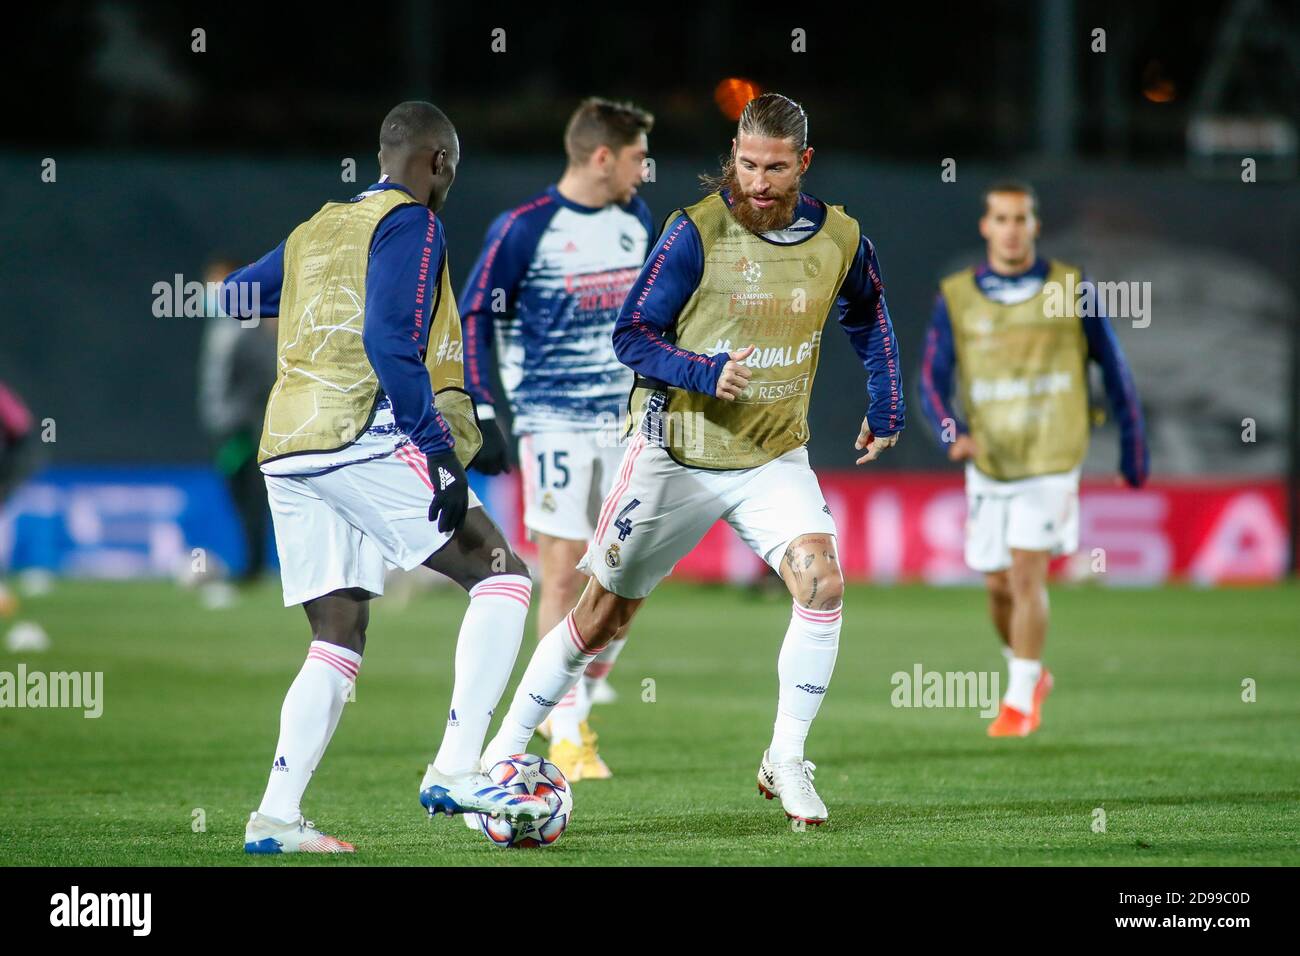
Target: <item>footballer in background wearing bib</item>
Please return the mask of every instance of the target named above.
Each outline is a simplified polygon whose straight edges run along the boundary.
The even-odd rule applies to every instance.
[[[813,764],[804,758],[805,741],[827,691],[839,645],[843,583],[836,551],[835,524],[808,462],[808,403],[827,320],[834,310],[866,372],[866,396],[867,411],[855,443],[865,464],[894,444],[905,422],[899,360],[874,248],[848,213],[801,192],[800,182],[812,159],[806,114],[797,102],[771,92],[750,100],[740,117],[731,154],[707,197],[671,214],[619,315],[613,341],[618,357],[638,375],[628,403],[633,436],[580,567],[591,577],[577,605],[539,644],[500,729],[485,751],[486,762],[524,749],[535,729],[603,648],[632,618],[644,598],[721,518],[785,581],[794,603],[777,664],[779,694],[771,744],[760,760],[757,787],[795,819],[818,825],[827,819],[827,808],[813,787]],[[723,621],[701,620],[700,640],[725,640],[743,655],[747,637]]]
[[[1039,257],[1035,249],[1040,227],[1035,193],[1027,183],[1004,182],[985,190],[980,232],[987,244],[986,262],[942,279],[927,339],[921,379],[924,413],[953,460],[964,462],[968,507],[965,554],[967,565],[985,575],[991,617],[1004,646],[1010,676],[999,714],[988,727],[989,736],[1027,736],[1039,727],[1043,702],[1054,681],[1042,662],[1048,620],[1047,577],[1051,557],[1076,552],[1079,532],[1078,490],[1081,467],[1089,444],[1088,362],[1097,362],[1121,438],[1119,470],[1128,486],[1140,487],[1148,477],[1149,457],[1136,387],[1115,335],[1094,294],[1074,296],[1090,287],[1078,266]],[[950,399],[959,397],[961,415]]]
[[[623,454],[621,414],[633,373],[617,359],[611,339],[618,312],[642,266],[654,233],[648,207],[637,195],[654,117],[633,105],[589,97],[573,113],[564,132],[567,166],[559,182],[495,219],[463,291],[467,384],[484,424],[485,448],[496,453],[482,456],[476,466],[489,473],[506,469],[506,444],[498,428],[488,379],[494,347],[516,434],[525,503],[524,524],[538,547],[542,578],[538,620],[538,639],[553,629],[576,602],[586,579],[576,568],[595,529],[601,502],[614,484]],[[626,640],[621,631],[589,666],[584,677],[565,695],[541,731],[551,739],[549,757],[571,781],[609,778],[611,772],[600,755],[588,718],[592,703],[613,699],[607,677]]]

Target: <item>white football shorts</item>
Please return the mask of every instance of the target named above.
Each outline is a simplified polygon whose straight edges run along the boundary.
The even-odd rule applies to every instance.
[[[595,577],[605,589],[627,598],[644,598],[702,538],[716,520],[725,519],[752,550],[777,571],[791,540],[809,533],[835,534],[835,525],[803,446],[758,467],[728,472],[689,468],[674,461],[663,448],[649,443],[639,432],[626,447],[615,484],[603,502],[591,542],[577,569]]]
[[[602,501],[614,483],[626,446],[607,430],[539,432],[521,435],[518,446],[525,505],[524,523],[530,534],[539,533],[570,540],[589,541],[595,529]]]
[[[387,456],[340,466],[320,474],[265,476],[281,570],[285,606],[299,604],[339,589],[359,587],[379,596],[383,593],[385,572],[392,567],[410,571],[444,546],[451,536],[440,533],[427,516],[434,492],[425,457],[413,444],[406,444]],[[471,488],[468,507],[482,506]]]
[[[993,480],[972,467],[966,470],[967,512],[965,547],[965,561],[974,570],[987,573],[1008,569],[1011,564],[1011,549],[1050,552],[1053,556],[1075,553],[1079,537],[1078,470],[1005,482]]]

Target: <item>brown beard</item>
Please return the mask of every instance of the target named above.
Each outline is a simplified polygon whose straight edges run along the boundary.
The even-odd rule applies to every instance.
[[[732,202],[730,211],[739,224],[750,231],[759,234],[788,227],[792,222],[799,197],[802,176],[798,178],[787,192],[781,193],[769,190],[766,197],[777,201],[768,209],[759,209],[748,201],[750,195],[744,191],[739,182],[733,162],[729,160],[723,167],[722,175],[715,180],[721,188],[728,189]]]

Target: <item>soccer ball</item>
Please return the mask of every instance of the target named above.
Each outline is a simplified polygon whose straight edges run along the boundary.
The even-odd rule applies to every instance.
[[[543,795],[552,809],[548,816],[534,822],[522,821],[515,825],[503,817],[494,819],[484,814],[478,814],[479,828],[494,845],[501,847],[529,848],[550,846],[558,840],[569,823],[573,808],[572,790],[566,778],[557,766],[539,756],[531,754],[518,754],[496,763],[487,773],[493,782],[512,793]]]

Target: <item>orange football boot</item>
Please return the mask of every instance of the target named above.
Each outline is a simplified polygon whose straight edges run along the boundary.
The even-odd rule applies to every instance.
[[[1032,714],[1026,714],[1003,701],[998,716],[989,724],[987,732],[989,737],[1026,737],[1035,730],[1036,724]]]
[[[1042,704],[1054,687],[1054,679],[1051,671],[1044,667],[1034,690],[1032,716],[1033,729],[1037,729],[1041,722],[1041,710]]]

